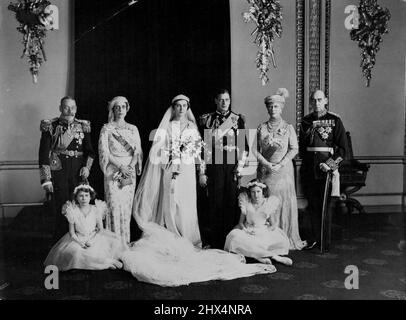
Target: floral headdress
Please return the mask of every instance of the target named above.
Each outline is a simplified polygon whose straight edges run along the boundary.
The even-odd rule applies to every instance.
[[[85,190],[89,192],[93,192],[94,194],[95,190],[89,185],[85,184],[81,184],[76,187],[75,188],[73,192],[74,195],[76,195],[79,190]]]
[[[261,188],[262,189],[266,188],[268,187],[264,184],[258,181],[252,181],[247,184],[247,188],[255,187],[256,186]]]

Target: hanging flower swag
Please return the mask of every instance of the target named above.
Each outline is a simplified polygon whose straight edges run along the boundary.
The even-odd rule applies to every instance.
[[[276,68],[276,65],[273,46],[273,42],[276,37],[281,37],[282,31],[282,15],[281,10],[282,8],[278,0],[247,0],[251,6],[248,12],[243,13],[244,21],[247,23],[252,21],[256,23],[256,27],[250,35],[255,35],[254,43],[258,45],[259,49],[256,60],[256,66],[260,73],[259,77],[264,87],[269,80],[268,73],[271,60],[274,68]]]
[[[46,8],[52,3],[46,0],[18,0],[18,3],[10,3],[8,9],[15,12],[16,18],[20,24],[17,28],[18,31],[23,34],[23,41],[24,49],[21,58],[25,56],[28,57],[28,61],[30,66],[30,71],[32,75],[34,83],[37,83],[37,79],[40,67],[43,62],[46,61],[46,57],[44,47],[44,39],[46,36],[46,32],[52,23],[51,13],[53,13]]]
[[[357,41],[361,51],[361,58],[362,56],[361,66],[363,75],[366,79],[366,86],[369,87],[372,76],[372,70],[376,62],[376,55],[380,48],[380,43],[383,41],[382,36],[386,33],[388,33],[388,23],[391,17],[389,10],[378,5],[376,0],[360,0],[360,4],[358,8],[359,18],[359,29],[353,29],[350,33],[351,40]]]

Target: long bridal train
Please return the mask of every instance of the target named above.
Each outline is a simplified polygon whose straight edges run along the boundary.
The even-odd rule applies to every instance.
[[[130,245],[130,250],[125,252],[122,257],[122,261],[124,265],[124,270],[131,272],[134,277],[141,281],[156,284],[162,286],[177,286],[186,285],[196,282],[202,282],[212,280],[228,280],[262,274],[275,272],[276,268],[272,265],[256,263],[252,264],[246,264],[244,256],[231,253],[216,249],[200,249],[194,246],[188,239],[181,237],[154,223],[149,223],[143,226],[143,237]]]

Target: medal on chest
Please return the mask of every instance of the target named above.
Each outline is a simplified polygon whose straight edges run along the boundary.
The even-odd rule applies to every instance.
[[[326,141],[332,133],[333,132],[333,128],[335,125],[335,121],[333,120],[315,120],[317,121],[313,121],[313,126],[316,127],[316,131],[317,131],[319,135],[322,140]]]

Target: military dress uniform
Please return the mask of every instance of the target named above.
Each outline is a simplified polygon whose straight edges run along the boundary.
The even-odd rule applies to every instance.
[[[245,118],[240,114],[236,114],[230,110],[224,114],[217,111],[199,116],[199,129],[206,145],[205,151],[206,173],[208,180],[207,187],[198,191],[199,223],[202,236],[203,245],[209,245],[213,248],[223,249],[226,236],[239,221],[239,213],[237,200],[238,194],[238,182],[236,178],[236,170],[239,162],[248,151],[248,144],[245,138]]]
[[[41,137],[39,151],[39,162],[41,183],[43,187],[47,184],[52,184],[54,192],[52,198],[54,213],[56,216],[56,224],[54,232],[54,237],[59,238],[65,234],[68,230],[68,223],[61,213],[62,206],[67,200],[71,200],[74,188],[82,181],[79,175],[81,168],[87,167],[90,171],[95,155],[90,136],[91,127],[89,121],[75,119],[69,124],[67,120],[60,118],[55,118],[51,120],[42,120],[40,125]]]
[[[326,183],[327,174],[320,169],[320,163],[326,163],[335,174],[340,161],[345,158],[347,146],[345,128],[339,116],[330,112],[324,112],[321,116],[314,112],[303,118],[300,129],[299,142],[299,151],[302,162],[300,171],[304,195],[308,201],[308,208],[310,215],[311,228],[308,240],[309,243],[316,241],[320,244],[321,238],[321,231],[323,202]],[[330,236],[329,231],[331,224],[332,211],[334,207],[333,203],[336,199],[329,196],[326,231],[326,247],[327,249]],[[337,183],[339,188],[339,180],[335,182]]]

